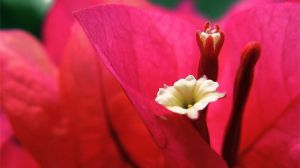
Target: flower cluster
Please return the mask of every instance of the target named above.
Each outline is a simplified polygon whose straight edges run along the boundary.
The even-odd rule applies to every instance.
[[[196,167],[208,168],[237,167],[300,167],[299,135],[300,75],[299,66],[300,38],[300,4],[296,2],[245,1],[230,10],[217,26],[213,27],[194,14],[163,9],[145,1],[129,0],[116,1],[104,0],[61,0],[56,2],[46,18],[44,29],[44,40],[43,45],[30,35],[20,30],[1,30],[0,35],[0,60],[1,70],[0,111],[1,130],[0,149],[0,167],[44,167],[48,168],[97,167]],[[165,84],[175,84],[161,88]],[[204,30],[198,30],[203,24]],[[222,93],[216,92],[217,87]]]

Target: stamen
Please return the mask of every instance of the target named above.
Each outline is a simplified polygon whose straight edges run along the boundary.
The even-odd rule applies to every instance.
[[[226,162],[228,163],[229,167],[233,167],[236,163],[237,156],[240,142],[241,126],[244,109],[250,90],[252,83],[254,75],[254,71],[255,65],[258,60],[260,53],[260,45],[254,42],[250,42],[244,50],[241,57],[241,62],[235,80],[234,87],[233,100],[232,111],[228,126],[225,135],[223,144],[222,155]]]

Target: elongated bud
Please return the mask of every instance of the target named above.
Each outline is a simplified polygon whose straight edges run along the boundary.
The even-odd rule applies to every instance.
[[[204,30],[202,31],[197,31],[196,34],[196,39],[201,53],[201,57],[198,69],[198,77],[205,75],[210,79],[215,81],[217,80],[218,70],[218,56],[223,45],[224,41],[224,34],[221,30],[220,32],[220,27],[217,25],[214,26],[214,28],[211,27],[209,22],[207,22],[204,26]]]
[[[251,87],[254,75],[254,69],[259,57],[260,53],[260,45],[254,42],[250,42],[244,50],[241,57],[241,62],[236,76],[234,85],[233,102],[231,115],[225,135],[223,144],[222,155],[226,162],[228,163],[229,167],[233,167],[236,163],[237,156],[239,148],[241,131],[242,120],[244,109]]]
[[[220,27],[217,25],[214,26],[214,28],[211,27],[209,22],[208,22],[204,25],[204,29],[202,31],[200,30],[196,32],[196,39],[200,50],[201,56],[198,68],[198,78],[205,75],[209,79],[215,81],[217,80],[218,72],[218,56],[222,47],[224,40],[224,33],[220,31]],[[210,142],[209,134],[206,122],[206,118],[207,108],[206,108],[201,111],[201,112],[198,119],[194,121],[193,122],[194,127],[196,128],[206,141],[207,143],[211,143]]]

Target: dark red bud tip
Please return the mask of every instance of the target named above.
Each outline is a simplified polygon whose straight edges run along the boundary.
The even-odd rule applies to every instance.
[[[222,155],[226,162],[228,163],[229,167],[233,167],[236,163],[237,156],[239,148],[241,131],[242,122],[242,118],[244,110],[245,105],[250,91],[253,79],[255,66],[259,58],[261,49],[259,44],[255,42],[252,42],[247,45],[242,53],[241,58],[241,62],[236,76],[234,85],[233,102],[231,116],[226,130],[224,139],[223,144]]]
[[[249,42],[244,50],[242,54],[241,59],[242,64],[243,64],[248,67],[244,67],[248,69],[255,66],[256,62],[257,62],[260,55],[261,49],[260,45],[256,42]]]

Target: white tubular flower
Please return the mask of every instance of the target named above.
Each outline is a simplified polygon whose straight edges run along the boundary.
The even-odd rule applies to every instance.
[[[219,85],[218,83],[208,79],[204,76],[197,80],[192,75],[188,75],[185,79],[181,79],[175,82],[173,86],[167,86],[166,84],[164,88],[160,88],[157,94],[155,101],[165,107],[169,110],[175,113],[183,115],[187,115],[191,119],[197,119],[199,115],[198,112],[203,109],[211,102],[213,102],[225,96],[225,93],[220,93],[216,91]]]

